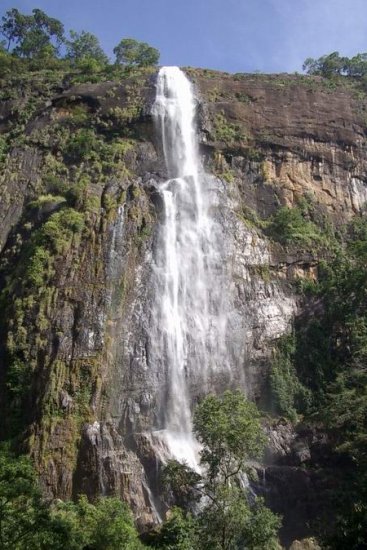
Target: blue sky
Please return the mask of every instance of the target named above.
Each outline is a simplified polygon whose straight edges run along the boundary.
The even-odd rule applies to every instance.
[[[268,72],[301,71],[303,60],[308,57],[317,57],[336,50],[342,54],[350,56],[358,52],[367,51],[367,0],[0,0],[1,12],[14,7],[28,14],[35,6],[62,20],[67,29],[88,30],[98,36],[105,51],[111,55],[114,46],[124,37],[131,37],[148,42],[160,50],[162,65],[198,66],[234,72],[250,72],[255,71]]]

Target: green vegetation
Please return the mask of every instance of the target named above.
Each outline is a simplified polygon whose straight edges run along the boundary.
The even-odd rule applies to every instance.
[[[310,392],[306,387],[302,385],[299,379],[294,365],[295,343],[294,335],[289,336],[285,336],[278,341],[273,357],[270,378],[270,382],[274,401],[275,411],[285,416],[295,423],[298,419],[297,410],[303,410],[311,397]]]
[[[338,52],[332,52],[331,54],[325,55],[317,59],[309,58],[304,61],[303,68],[308,74],[315,77],[312,82],[309,76],[305,76],[305,84],[312,86],[312,88],[321,88],[330,93],[337,89],[343,89],[354,95],[358,100],[365,99],[367,90],[367,53],[359,53],[351,58],[340,56]]]
[[[40,550],[69,548],[73,550],[137,550],[147,547],[161,548],[167,550],[236,549],[245,547],[251,550],[278,550],[277,533],[280,523],[279,518],[270,512],[259,498],[251,502],[248,492],[241,482],[241,476],[247,471],[247,461],[261,455],[265,442],[258,411],[255,406],[247,401],[241,393],[227,391],[220,397],[208,396],[198,405],[195,415],[195,431],[202,445],[201,464],[206,474],[202,476],[183,465],[173,461],[169,463],[164,474],[164,481],[167,491],[181,497],[181,508],[173,507],[162,525],[144,536],[146,546],[140,541],[130,513],[126,505],[116,498],[101,498],[91,504],[83,494],[74,502],[45,502],[42,498],[30,460],[22,456],[15,457],[6,446],[0,449],[0,546],[6,550]],[[204,496],[204,505],[194,514],[189,511],[192,503],[200,500]]]
[[[258,458],[262,452],[266,441],[261,429],[260,416],[254,404],[246,400],[240,391],[234,392],[226,391],[221,398],[211,395],[207,396],[195,409],[194,420],[194,431],[202,446],[201,457],[201,464],[206,467],[210,481],[219,480],[228,486],[229,479],[243,471],[247,460]]]
[[[84,218],[83,214],[71,208],[63,208],[62,210],[51,215],[44,225],[37,231],[33,233],[24,251],[24,261],[25,273],[21,274],[24,285],[28,284],[33,288],[41,287],[45,283],[50,272],[50,267],[49,263],[55,256],[60,255],[65,252],[73,236],[81,232],[84,226]]]
[[[246,137],[244,136],[240,127],[239,126],[228,121],[224,115],[224,113],[216,113],[213,123],[214,139],[217,141],[225,143],[227,145],[234,145],[234,143],[236,147],[239,147],[241,143],[246,141]]]
[[[65,154],[73,161],[81,159],[82,160],[89,160],[91,157],[91,155],[95,149],[97,144],[97,139],[95,133],[92,129],[78,129],[76,133],[70,137],[66,145]]]
[[[121,76],[121,64],[129,71],[133,68],[147,67],[157,65],[159,58],[159,51],[148,44],[130,38],[122,39],[114,50],[116,57],[115,65],[110,64],[107,56],[101,47],[98,38],[94,35],[86,31],[78,32],[71,30],[69,39],[65,37],[64,25],[59,20],[50,17],[40,9],[33,9],[31,15],[22,14],[18,9],[14,8],[4,14],[0,27],[0,34],[5,40],[1,42],[0,55],[0,73],[4,75],[22,69],[31,70],[49,69],[53,70],[62,69],[70,69],[78,71],[80,76],[91,80],[98,74],[100,78],[110,78],[113,74]]]
[[[44,394],[40,396],[33,414],[47,415],[43,427],[46,432],[62,421],[70,436],[70,448],[66,453],[71,461],[83,421],[89,420],[92,389],[100,384],[94,365],[95,357],[86,365],[53,360],[50,351],[50,333],[58,341],[63,335],[52,326],[52,318],[57,302],[75,304],[79,298],[71,280],[75,273],[81,274],[85,267],[81,260],[87,254],[100,255],[99,227],[103,228],[115,218],[119,207],[125,200],[131,174],[126,159],[138,144],[128,124],[139,115],[142,107],[141,90],[150,68],[127,69],[110,64],[99,47],[97,38],[85,32],[79,34],[72,32],[70,40],[65,42],[60,50],[54,49],[51,57],[44,59],[35,51],[29,56],[21,55],[15,50],[22,33],[19,29],[23,15],[16,12],[13,23],[18,34],[9,43],[9,51],[0,52],[4,63],[0,65],[2,80],[1,98],[15,103],[8,125],[0,140],[0,159],[5,180],[18,177],[19,166],[9,153],[18,147],[39,153],[39,167],[26,195],[22,217],[11,234],[12,243],[1,259],[0,274],[3,283],[0,297],[3,313],[1,323],[3,352],[6,364],[2,406],[7,412],[3,427],[3,433],[24,443],[24,428],[32,421],[29,414],[32,391],[40,372],[45,377]],[[55,109],[55,117],[34,129],[27,126],[38,110],[45,114],[45,106],[63,81],[66,88],[74,82],[108,80],[112,77],[125,77],[126,108],[121,108],[117,118],[114,113],[101,113],[92,105],[74,96],[62,99]],[[71,390],[76,405],[70,417],[62,410],[56,396],[60,386],[70,384],[70,371],[74,377]],[[149,213],[145,214],[143,223],[140,210],[134,205],[138,212],[135,220],[142,237],[149,235]],[[86,373],[84,382],[85,394],[81,391],[77,379],[83,369]],[[14,197],[4,194],[3,199],[11,205]],[[117,83],[108,92],[112,100],[117,88]],[[97,266],[95,279],[103,280]],[[50,35],[49,41],[56,44],[56,39]],[[41,461],[48,458],[41,453]],[[7,23],[8,13],[2,23]],[[42,28],[48,34],[47,25]]]
[[[27,408],[32,380],[32,376],[37,364],[37,352],[44,348],[45,344],[41,336],[49,327],[47,312],[49,302],[54,291],[52,282],[55,272],[55,263],[61,255],[65,255],[74,239],[80,237],[85,225],[84,214],[64,205],[65,200],[58,197],[56,204],[62,207],[56,212],[52,213],[44,223],[30,235],[21,247],[19,261],[11,270],[1,294],[1,301],[7,314],[3,321],[6,327],[6,358],[7,362],[6,381],[7,415],[3,427],[10,436],[17,436],[23,428],[24,418],[27,414]],[[32,210],[51,201],[47,195],[30,204]],[[36,332],[36,341],[30,336]],[[30,317],[34,326],[29,326]]]
[[[297,200],[293,207],[282,206],[272,216],[265,220],[258,220],[257,225],[262,228],[267,236],[287,247],[298,247],[309,251],[321,258],[326,257],[330,258],[340,250],[341,244],[340,235],[326,213],[320,209],[318,205],[314,201],[312,196],[306,194]],[[267,175],[264,168],[263,178],[266,179]]]
[[[277,539],[277,531],[280,525],[280,519],[265,507],[261,499],[256,499],[254,503],[250,503],[249,492],[241,482],[243,474],[249,470],[248,461],[261,457],[266,440],[261,427],[259,414],[255,405],[247,401],[241,392],[226,391],[220,398],[209,394],[196,408],[194,415],[194,431],[202,446],[200,463],[202,474],[193,471],[186,465],[171,461],[164,472],[164,483],[168,494],[172,495],[182,508],[173,510],[172,514],[158,532],[153,535],[150,545],[159,548],[205,549],[210,548],[214,550],[246,548],[250,550],[275,550],[280,548]],[[194,517],[190,511],[193,504],[202,500],[197,513]]]
[[[0,450],[0,547],[5,550],[20,550],[26,548],[46,548],[45,544],[50,543],[52,536],[49,519],[49,515],[40,495],[33,470],[29,460],[23,457],[15,458],[6,450]]]
[[[72,60],[77,63],[83,60],[93,60],[103,66],[108,63],[108,58],[101,47],[97,37],[91,33],[84,31],[80,33],[72,30],[70,32],[70,40],[65,41],[66,49],[66,58]]]
[[[325,238],[316,224],[309,219],[307,213],[301,208],[296,206],[292,208],[287,207],[283,207],[277,210],[270,220],[266,230],[267,234],[284,245],[296,245],[308,248],[313,247],[317,247],[321,245],[325,242]]]
[[[93,33],[71,31],[66,39],[63,24],[37,8],[28,16],[13,8],[3,16],[0,31],[5,43],[0,50],[1,99],[11,104],[11,115],[0,138],[0,160],[2,173],[14,180],[18,178],[15,151],[22,147],[39,152],[39,178],[31,173],[22,218],[12,231],[0,265],[2,354],[7,367],[2,384],[3,434],[33,451],[35,443],[25,428],[37,415],[42,436],[38,457],[40,467],[48,466],[47,438],[54,429],[71,436],[63,449],[54,449],[52,459],[64,463],[72,472],[81,425],[92,418],[91,405],[99,383],[99,354],[82,360],[53,360],[51,349],[64,337],[53,315],[59,303],[67,303],[76,320],[82,294],[75,295],[75,280],[96,286],[104,284],[101,265],[95,264],[95,279],[82,271],[90,256],[101,258],[102,232],[130,193],[132,205],[126,208],[128,223],[137,226],[132,247],[138,255],[151,233],[149,212],[143,211],[144,191],[132,183],[139,134],[133,122],[142,114],[142,86],[159,59],[159,52],[147,44],[129,38],[121,40],[114,50],[117,62],[111,63]],[[281,339],[274,350],[270,381],[275,411],[294,421],[318,422],[330,432],[334,453],[345,461],[348,486],[336,493],[340,530],[329,543],[331,548],[364,548],[367,528],[367,390],[367,305],[367,218],[357,217],[338,242],[326,223],[317,220],[310,204],[300,203],[293,208],[281,207],[269,220],[262,220],[247,206],[238,214],[245,223],[260,230],[286,247],[302,247],[325,259],[319,263],[319,281],[301,285],[312,312],[297,323],[292,336]],[[147,537],[146,544],[157,548],[194,550],[247,548],[255,550],[278,548],[276,533],[280,522],[258,499],[253,502],[241,485],[240,473],[248,470],[248,461],[260,456],[264,443],[258,411],[238,393],[227,392],[220,398],[210,396],[201,402],[195,414],[195,432],[203,447],[201,458],[203,475],[172,461],[165,470],[163,481],[173,507],[162,526]],[[128,510],[117,498],[107,498],[89,504],[84,496],[75,502],[47,504],[42,499],[30,461],[0,450],[0,547],[6,549],[135,549],[142,548]],[[304,68],[313,77],[252,76],[280,87],[306,85],[312,90],[321,87],[332,92],[341,82],[362,92],[367,76],[367,53],[347,59],[335,52],[317,60],[307,59]],[[97,82],[123,79],[126,102],[117,105],[119,84],[112,82],[105,95],[112,101],[106,112],[79,97],[58,98],[47,121],[45,106],[58,89],[82,82]],[[213,119],[213,139],[260,163],[263,154],[253,149],[242,128],[220,112]],[[218,175],[231,184],[239,174],[220,154],[215,162]],[[67,388],[74,405],[72,413],[62,409],[59,403],[59,388]],[[132,281],[122,279],[116,293],[121,301],[125,299]],[[208,95],[210,101],[222,101],[229,98],[215,86]],[[216,82],[217,72],[192,70],[191,75],[202,74]],[[269,281],[269,269],[258,265],[256,274]],[[251,97],[238,91],[236,101],[250,104]],[[12,210],[14,196],[2,196]],[[192,513],[199,500],[202,506],[197,514]]]
[[[144,547],[139,540],[138,536],[131,514],[126,505],[116,498],[101,498],[94,504],[89,503],[84,495],[75,503],[68,502],[56,505],[51,511],[51,519],[54,524],[59,524],[65,531],[64,537],[67,547],[77,550],[100,550],[139,550]]]
[[[59,501],[52,505],[46,503],[42,498],[33,468],[28,458],[14,456],[6,449],[0,449],[0,547],[4,550],[46,550],[50,549],[59,550],[66,548],[73,550],[138,550],[143,547],[139,540],[131,515],[126,505],[116,498],[101,498],[92,505],[83,495],[76,503]]]
[[[125,202],[137,140],[130,127],[130,122],[140,115],[142,107],[142,90],[146,76],[156,68],[147,67],[148,59],[137,59],[132,66],[110,63],[101,48],[96,37],[84,31],[80,33],[70,32],[70,40],[59,39],[52,31],[63,28],[50,20],[41,23],[39,11],[28,17],[17,12],[4,16],[0,32],[10,30],[8,50],[0,50],[1,99],[11,103],[12,113],[0,139],[0,161],[6,182],[22,178],[20,162],[13,149],[30,152],[30,163],[37,152],[35,174],[31,168],[22,216],[12,230],[0,264],[2,317],[0,321],[2,334],[1,351],[4,368],[1,378],[1,414],[6,410],[1,427],[1,437],[11,442],[12,448],[26,450],[37,457],[37,466],[45,471],[53,465],[71,473],[76,468],[76,452],[83,424],[95,419],[91,404],[101,388],[100,364],[102,360],[98,352],[85,358],[55,358],[54,351],[64,336],[62,323],[57,318],[60,309],[69,307],[70,316],[77,318],[84,291],[99,294],[104,278],[101,256],[101,235],[116,216],[120,205]],[[83,497],[74,503],[44,503],[33,470],[26,458],[17,458],[9,453],[0,458],[0,471],[8,471],[2,460],[18,471],[2,483],[0,477],[0,541],[0,548],[59,549],[133,549],[141,547],[130,513],[118,499],[102,499],[91,504]],[[123,90],[126,105],[101,113],[96,106],[74,96],[62,98],[52,111],[52,116],[42,124],[50,98],[77,82],[95,82],[125,78]],[[145,195],[137,189],[130,201],[138,214],[132,222],[143,240],[150,234],[148,206],[144,212]],[[118,83],[111,83],[106,95],[114,106],[119,104]],[[50,440],[57,431],[66,435],[59,448],[50,449]],[[72,407],[63,407],[60,402],[61,388],[72,398]],[[23,471],[29,476],[31,490],[15,478]],[[41,124],[31,128],[36,113],[41,113]],[[2,197],[11,206],[15,197],[4,193]],[[37,25],[41,25],[44,36],[37,42]],[[88,256],[96,260],[89,275]],[[86,288],[79,288],[75,281],[85,281]],[[41,437],[35,437],[33,429],[36,424]],[[1,489],[8,491],[2,500]]]
[[[116,63],[125,65],[129,67],[139,66],[144,67],[158,64],[160,55],[158,50],[150,46],[146,43],[129,38],[125,39],[122,39],[118,45],[113,50],[116,57]]]
[[[46,13],[39,9],[33,9],[32,15],[25,15],[21,13],[16,9],[10,9],[2,19],[2,23],[0,27],[0,33],[4,36],[7,41],[7,52],[11,49],[14,55],[26,58],[44,58],[56,56],[64,39],[64,28],[61,22],[56,19],[49,17]]]
[[[351,58],[345,57],[341,57],[338,52],[332,52],[331,54],[325,55],[317,59],[307,58],[303,64],[303,68],[308,74],[322,76],[328,78],[339,76],[359,77],[363,77],[367,76],[367,53],[360,53]]]
[[[367,466],[366,462],[367,450],[367,374],[366,370],[367,350],[367,308],[366,304],[367,286],[367,216],[357,217],[347,228],[344,237],[344,242],[331,259],[320,263],[318,281],[307,285],[304,291],[311,305],[309,315],[296,324],[293,337],[281,342],[275,354],[271,376],[274,399],[280,412],[294,421],[299,413],[307,420],[321,422],[332,434],[334,454],[340,455],[346,463],[346,486],[334,491],[339,528],[330,542],[332,548],[358,548],[363,547],[367,525]]]

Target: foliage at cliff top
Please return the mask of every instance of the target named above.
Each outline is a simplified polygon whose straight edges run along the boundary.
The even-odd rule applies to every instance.
[[[337,76],[362,77],[367,76],[367,52],[358,54],[351,58],[340,56],[339,52],[336,51],[323,56],[317,59],[309,58],[306,59],[303,65],[303,69],[310,75],[316,75],[331,78]]]
[[[46,61],[57,60],[69,61],[75,64],[87,61],[98,66],[108,65],[109,61],[107,56],[101,47],[98,38],[90,32],[83,31],[78,32],[71,30],[68,39],[65,34],[64,25],[58,20],[49,16],[43,11],[39,9],[33,9],[31,15],[22,14],[18,9],[14,8],[5,12],[0,25],[0,36],[4,37],[0,44],[1,50],[0,64],[6,64],[7,54],[15,58],[37,61]],[[160,52],[146,43],[138,41],[132,38],[127,38],[121,40],[114,50],[116,57],[115,63],[129,67],[144,67],[158,64]]]
[[[160,55],[158,50],[143,42],[139,42],[131,38],[122,39],[118,45],[113,50],[116,57],[116,63],[131,66],[148,66],[155,65],[158,63]]]
[[[14,54],[20,57],[30,58],[35,57],[45,57],[57,55],[61,45],[64,40],[64,27],[62,23],[56,19],[49,17],[46,13],[39,9],[33,9],[32,15],[24,15],[14,8],[3,16],[0,28],[1,33],[7,41],[6,46],[7,52],[11,49]]]

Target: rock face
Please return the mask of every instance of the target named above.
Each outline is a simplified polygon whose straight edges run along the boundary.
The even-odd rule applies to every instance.
[[[1,327],[1,407],[12,415],[21,407],[23,417],[4,426],[5,435],[21,429],[23,441],[35,459],[46,495],[66,499],[79,494],[119,494],[129,502],[141,526],[155,522],[163,510],[159,498],[159,468],[162,456],[149,431],[156,425],[157,399],[166,377],[157,364],[150,368],[148,346],[152,295],[150,284],[152,258],[163,208],[158,186],[166,177],[162,153],[150,114],[155,92],[154,73],[120,83],[108,82],[51,88],[37,93],[38,108],[25,124],[23,143],[9,142],[9,151],[1,173],[0,233],[2,298],[6,314]],[[198,123],[203,161],[218,199],[214,214],[222,227],[226,250],[225,260],[231,275],[231,345],[240,361],[232,362],[230,372],[212,378],[207,389],[218,391],[225,387],[242,386],[252,400],[266,402],[270,358],[275,340],[288,332],[301,307],[293,282],[298,277],[315,277],[318,261],[311,250],[285,249],[265,236],[261,223],[283,205],[294,206],[302,196],[313,202],[318,217],[329,216],[337,225],[361,210],[367,198],[366,99],[350,88],[331,89],[318,77],[231,75],[190,69],[186,72],[194,80],[198,97]],[[279,469],[291,457],[295,467],[309,462],[311,450],[285,427],[279,427],[272,441],[273,457],[265,475],[282,491],[293,482],[299,495],[308,489],[299,470]],[[65,212],[65,203],[82,217],[83,228],[64,220],[56,239],[49,222],[62,219],[58,214]],[[27,364],[23,393],[9,391],[8,374]],[[41,266],[48,276],[39,283],[33,260],[39,247],[49,255]],[[1,105],[0,131],[6,135],[9,130],[9,105]],[[193,379],[190,383],[193,404],[204,391]],[[300,528],[289,539],[309,535]]]
[[[332,436],[319,428],[305,426],[301,424],[294,428],[290,422],[280,419],[267,426],[266,430],[269,437],[269,445],[267,449],[264,463],[258,470],[259,481],[256,486],[257,490],[265,499],[268,506],[283,517],[283,524],[281,530],[281,540],[288,547],[294,542],[295,547],[313,548],[311,538],[301,542],[295,540],[311,536],[315,524],[322,525],[323,534],[331,532],[335,526],[335,516],[333,512],[333,496],[338,485],[342,483],[343,475],[347,464],[331,453],[332,445]]]
[[[210,100],[203,109],[203,139],[218,152],[223,151],[235,170],[237,163],[243,164],[246,158],[256,157],[260,150],[264,154],[261,169],[261,182],[267,189],[267,193],[260,191],[260,199],[264,204],[268,193],[283,204],[293,204],[302,194],[309,193],[331,213],[342,216],[358,211],[366,200],[366,157],[365,150],[366,130],[365,117],[366,99],[361,97],[357,90],[353,91],[346,88],[331,89],[329,84],[321,78],[316,78],[277,75],[259,76],[253,75],[221,76],[213,74],[210,78],[200,75],[195,78],[201,94]],[[243,192],[249,200],[249,188]],[[251,203],[257,201],[253,196]],[[242,153],[238,159],[236,153]]]

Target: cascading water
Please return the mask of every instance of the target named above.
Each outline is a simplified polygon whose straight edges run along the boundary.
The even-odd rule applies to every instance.
[[[215,201],[200,161],[195,124],[196,103],[191,84],[182,71],[176,67],[162,67],[158,73],[157,91],[153,112],[161,135],[168,179],[159,185],[164,207],[164,218],[160,228],[156,250],[154,273],[155,300],[153,310],[153,325],[151,335],[151,347],[161,363],[166,376],[167,384],[162,398],[161,429],[157,432],[168,448],[170,454],[179,460],[184,460],[194,467],[198,464],[196,458],[197,445],[192,434],[189,381],[195,380],[204,388],[212,370],[223,366],[226,362],[225,345],[226,317],[223,305],[225,291],[224,286],[220,230],[213,217]]]

